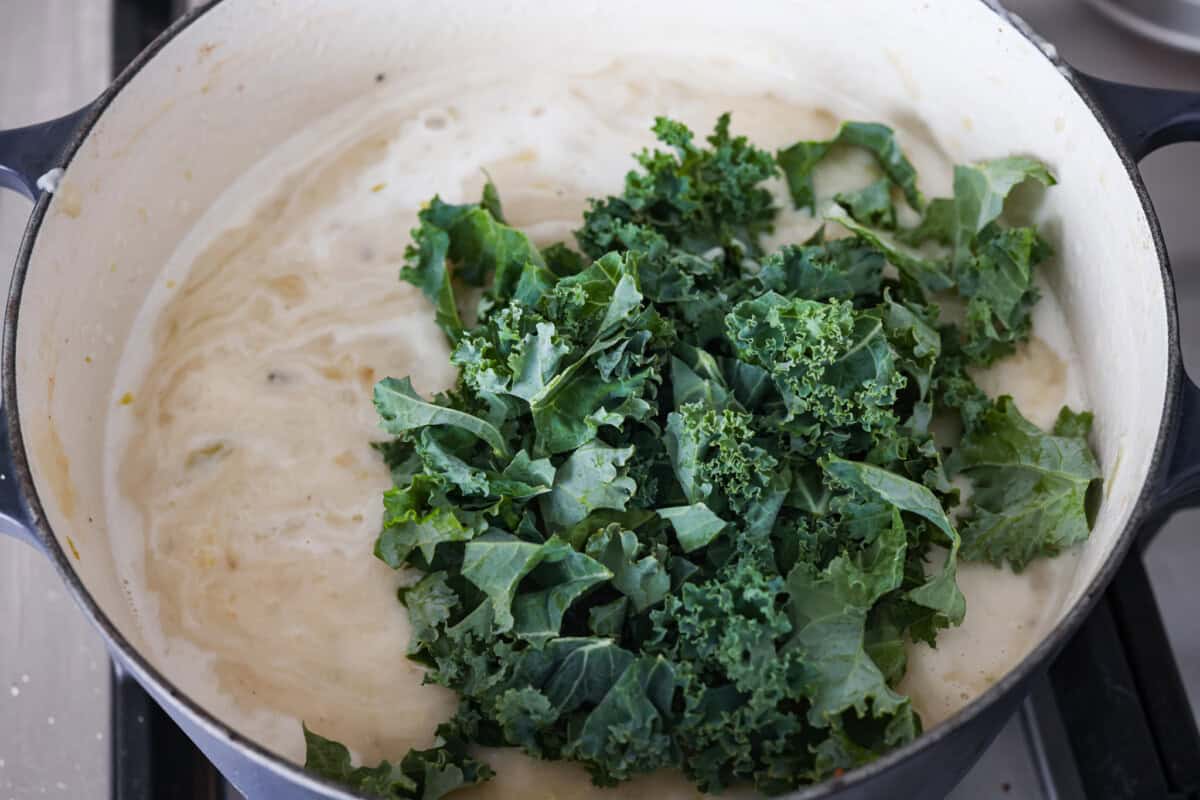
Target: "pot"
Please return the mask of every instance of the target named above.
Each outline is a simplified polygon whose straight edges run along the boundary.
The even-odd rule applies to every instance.
[[[463,70],[473,65],[483,41],[534,69],[557,63],[566,72],[577,62],[559,58],[597,52],[637,59],[640,28],[670,25],[659,45],[686,54],[713,50],[753,53],[772,69],[794,71],[892,116],[920,119],[961,161],[1025,151],[1050,163],[1062,181],[1043,205],[1060,257],[1047,274],[1077,344],[1096,424],[1092,438],[1105,478],[1105,497],[1055,629],[1022,662],[950,720],[868,766],[798,793],[797,798],[941,797],[951,789],[1016,709],[1031,681],[1081,625],[1136,538],[1177,508],[1200,500],[1200,390],[1185,376],[1180,357],[1174,292],[1163,240],[1135,162],[1160,146],[1200,136],[1200,95],[1119,85],[1082,75],[1059,59],[1053,47],[995,5],[961,0],[771,1],[737,7],[714,0],[644,4],[631,0],[563,4],[521,0],[500,4],[471,4],[468,15],[431,12],[415,0],[348,0],[338,3],[219,0],[182,18],[150,46],[95,103],[60,120],[0,134],[0,183],[37,200],[13,273],[4,328],[0,529],[43,551],[107,642],[115,662],[140,682],[238,789],[250,798],[352,797],[237,733],[182,692],[148,660],[110,552],[103,510],[104,415],[118,357],[160,267],[201,214],[233,180],[298,128],[362,95],[380,71],[417,83],[423,66],[452,50]]]

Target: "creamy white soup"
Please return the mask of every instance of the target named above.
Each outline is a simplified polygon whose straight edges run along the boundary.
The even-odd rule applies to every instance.
[[[430,744],[435,726],[455,710],[452,692],[422,683],[422,669],[405,658],[409,626],[394,593],[404,578],[371,556],[390,475],[369,443],[383,439],[371,401],[371,385],[384,376],[411,376],[418,391],[431,394],[453,383],[447,348],[424,297],[397,279],[409,233],[421,204],[436,192],[452,203],[476,200],[487,172],[500,189],[508,219],[543,244],[568,238],[589,197],[618,192],[632,152],[653,143],[649,127],[655,115],[668,114],[706,132],[721,111],[733,111],[733,128],[767,149],[832,134],[840,118],[878,119],[871,110],[757,73],[740,74],[726,62],[701,71],[694,65],[665,65],[654,77],[616,65],[597,74],[413,87],[384,84],[362,102],[301,132],[228,189],[165,267],[138,320],[114,386],[108,436],[108,513],[116,559],[154,661],[184,691],[240,731],[290,759],[303,760],[301,720],[371,761]],[[1075,553],[1035,562],[1021,575],[983,565],[963,565],[958,575],[969,609],[963,626],[940,634],[937,649],[913,645],[904,684],[928,729],[955,712],[1016,664],[1052,626],[1077,564]],[[1030,420],[1048,427],[1062,404],[1087,407],[1070,340],[1055,299],[1044,286],[1030,343],[979,379],[989,393],[1011,393]],[[513,751],[483,753],[498,776],[461,797],[610,797],[574,765],[537,762]],[[885,120],[895,125],[928,196],[950,193],[951,166],[932,135],[910,120]],[[866,183],[874,167],[867,158],[848,154],[816,174],[819,194]],[[678,774],[659,774],[623,786],[621,797],[694,798],[697,791]],[[770,245],[807,238],[818,223],[786,209]]]

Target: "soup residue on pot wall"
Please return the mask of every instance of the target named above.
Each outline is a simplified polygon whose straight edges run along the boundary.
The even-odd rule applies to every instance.
[[[411,375],[418,391],[429,394],[453,383],[447,349],[424,298],[396,278],[417,210],[435,192],[453,203],[476,199],[486,170],[500,188],[507,217],[542,243],[568,238],[588,197],[617,191],[634,151],[653,143],[648,128],[655,115],[669,114],[705,132],[721,111],[732,110],[735,130],[770,148],[831,134],[839,116],[877,116],[770,76],[745,75],[755,94],[714,91],[692,65],[646,77],[615,65],[603,73],[566,81],[422,90],[426,97],[454,97],[453,105],[380,93],[296,136],[233,186],[177,251],[143,309],[117,378],[109,427],[108,511],[115,556],[155,662],[183,690],[249,737],[294,760],[304,756],[299,721],[347,743],[363,758],[393,757],[430,742],[434,728],[456,705],[451,692],[421,683],[421,669],[405,658],[408,623],[394,593],[402,578],[371,556],[390,476],[369,443],[381,439],[369,389],[379,377]],[[964,626],[941,634],[938,648],[914,647],[904,686],[929,728],[985,689],[1035,645],[1054,622],[1075,565],[1071,555],[1033,565],[1022,575],[970,564],[959,571],[969,610]],[[1064,401],[1083,406],[1071,346],[1053,299],[1044,291],[1032,341],[1014,361],[982,379],[988,390],[1010,392],[1034,422],[1047,425]],[[580,798],[590,790],[582,769],[491,753],[499,776],[477,794]],[[932,143],[900,130],[929,195],[949,192],[950,166]],[[871,163],[852,154],[817,179],[822,194],[865,181]],[[694,797],[696,792],[678,776],[656,775],[627,786],[621,796]],[[798,241],[814,230],[813,220],[785,211],[773,242]],[[135,402],[116,403],[128,391]]]

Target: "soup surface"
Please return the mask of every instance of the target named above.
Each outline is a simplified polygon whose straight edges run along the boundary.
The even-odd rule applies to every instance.
[[[840,118],[877,119],[877,112],[722,62],[700,71],[693,65],[665,65],[652,77],[617,63],[599,73],[551,80],[539,78],[413,88],[383,85],[359,104],[296,135],[227,191],[166,265],[138,320],[114,387],[108,435],[108,513],[116,557],[154,660],[187,693],[245,734],[289,758],[303,760],[300,720],[372,761],[431,743],[434,727],[456,707],[452,692],[421,684],[422,670],[404,657],[409,625],[394,592],[404,579],[371,556],[390,475],[369,443],[382,440],[369,390],[379,378],[411,376],[418,391],[431,394],[454,382],[447,347],[423,296],[396,278],[418,209],[435,191],[451,202],[474,201],[488,173],[500,189],[507,217],[541,244],[569,238],[588,197],[618,192],[632,152],[653,143],[650,122],[663,113],[706,132],[721,111],[733,111],[733,128],[767,149],[831,135]],[[963,564],[958,575],[969,606],[963,626],[941,633],[937,649],[913,645],[904,685],[928,728],[955,712],[1019,661],[1053,625],[1077,562],[1075,553],[1035,562],[1021,575],[983,565]],[[1087,407],[1068,334],[1054,299],[1044,287],[1031,342],[979,379],[988,392],[1012,394],[1028,419],[1048,427],[1062,404]],[[484,754],[497,771],[495,780],[460,796],[562,797],[612,796],[591,786],[582,769],[505,752]],[[894,124],[929,196],[950,193],[951,163],[930,133],[910,120],[884,120]],[[874,166],[851,154],[817,172],[819,195],[866,183]],[[655,775],[624,787],[621,797],[695,797],[696,791],[681,776]],[[780,186],[781,218],[770,246],[805,239],[818,223],[787,209]]]

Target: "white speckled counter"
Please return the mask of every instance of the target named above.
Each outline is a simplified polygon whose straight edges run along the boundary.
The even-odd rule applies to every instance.
[[[49,564],[27,545],[0,537],[0,800],[34,798],[101,798],[108,795],[109,668],[103,643],[66,594]],[[4,0],[0,5],[0,128],[14,127],[61,115],[94,98],[109,80],[111,39],[111,0]],[[28,202],[12,193],[0,193],[0,282],[6,288],[22,230],[30,209]]]

